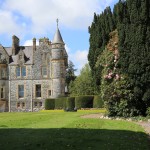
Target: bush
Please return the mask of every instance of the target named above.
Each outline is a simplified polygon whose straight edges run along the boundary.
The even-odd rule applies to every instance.
[[[147,116],[149,116],[150,118],[150,107],[148,107],[146,112]]]
[[[46,99],[45,102],[45,110],[50,110],[55,108],[55,99]]]
[[[65,109],[68,110],[74,110],[75,106],[75,97],[68,97],[66,100],[66,105]]]
[[[55,109],[61,109],[65,108],[65,104],[67,97],[61,97],[56,99],[55,100]]]
[[[86,108],[93,108],[93,100],[94,96],[79,96],[75,98],[75,106],[77,109]]]
[[[104,101],[100,98],[102,97],[97,95],[95,96],[94,97],[93,104],[93,108],[103,108],[104,106]]]

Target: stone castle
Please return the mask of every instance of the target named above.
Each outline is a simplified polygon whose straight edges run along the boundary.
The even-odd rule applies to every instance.
[[[55,98],[61,95],[61,96],[65,94],[65,78],[66,70],[68,63],[68,57],[67,53],[65,49],[65,43],[64,43],[57,24],[57,29],[52,42],[47,38],[43,38],[39,40],[39,46],[36,45],[36,40],[37,39],[33,38],[33,46],[20,46],[18,37],[14,35],[12,38],[12,47],[4,47],[0,44],[0,111],[7,111],[11,112],[16,111],[35,111],[44,108],[44,102],[46,98]]]

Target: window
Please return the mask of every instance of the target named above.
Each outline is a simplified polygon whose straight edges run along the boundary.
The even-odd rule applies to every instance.
[[[42,76],[45,77],[47,76],[47,67],[42,67]]]
[[[26,107],[25,106],[25,103],[23,101],[22,103],[22,108]]]
[[[37,107],[37,102],[34,102],[34,106]]]
[[[48,90],[48,95],[50,98],[51,94],[51,90]]]
[[[1,87],[0,90],[1,93],[1,97],[2,99],[6,97],[5,96],[4,87]]]
[[[1,68],[1,77],[4,78],[6,77],[6,68]]]
[[[26,76],[26,67],[22,67],[21,70],[22,68],[22,76]]]
[[[18,88],[18,96],[19,98],[23,98],[24,96],[24,85],[19,85]]]
[[[18,101],[17,106],[17,108],[20,107],[20,103]]]
[[[36,97],[41,97],[41,85],[39,84],[37,85],[36,86]]]
[[[26,67],[24,66],[22,67],[17,67],[16,70],[16,76],[26,76]]]
[[[20,76],[20,67],[17,67],[16,70],[16,75],[19,76]]]
[[[39,106],[42,107],[42,102],[39,102]]]

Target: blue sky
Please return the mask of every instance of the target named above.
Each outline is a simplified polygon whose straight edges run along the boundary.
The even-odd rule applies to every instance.
[[[119,1],[117,0],[0,0],[0,44],[7,47],[12,45],[12,35],[17,35],[20,39],[20,45],[31,45],[34,37],[38,40],[38,39],[43,37],[47,37],[52,41],[56,28],[56,19],[59,18],[59,28],[66,46],[69,55],[69,59],[73,62],[75,66],[78,70],[76,74],[79,74],[80,69],[82,68],[87,61],[87,57],[89,46],[89,38],[88,27],[92,23],[94,11],[99,14],[108,6],[114,7],[112,6]]]

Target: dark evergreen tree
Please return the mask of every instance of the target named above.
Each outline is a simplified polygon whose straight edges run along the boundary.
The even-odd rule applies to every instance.
[[[128,88],[133,94],[132,98],[126,98],[127,104],[128,109],[135,109],[131,112],[135,112],[137,113],[132,115],[145,115],[146,110],[150,105],[150,98],[149,94],[150,88],[150,0],[119,0],[119,2],[115,5],[112,14],[110,7],[108,7],[99,15],[94,14],[94,19],[91,26],[89,27],[90,39],[90,46],[89,51],[88,58],[92,73],[93,77],[95,80],[95,88],[97,89],[101,82],[101,73],[103,68],[99,64],[99,68],[94,68],[97,61],[98,56],[102,53],[109,39],[109,33],[115,29],[117,29],[119,38],[119,59],[118,63],[116,67],[119,69],[121,74],[127,74],[130,85],[130,88]],[[131,103],[135,107],[131,107]],[[119,105],[116,106],[119,107]]]

